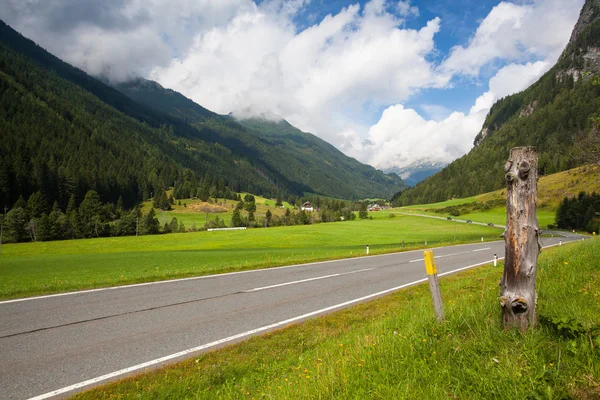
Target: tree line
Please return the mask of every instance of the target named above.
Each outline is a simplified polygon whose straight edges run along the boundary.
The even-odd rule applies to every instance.
[[[585,192],[580,192],[578,196],[573,198],[565,197],[557,209],[555,219],[557,228],[567,229],[584,230],[590,233],[600,233],[600,195],[595,193],[589,194]]]
[[[161,226],[154,209],[171,210],[176,201],[181,205],[181,199],[177,200],[173,195],[168,195],[164,189],[153,195],[152,208],[144,213],[138,204],[128,210],[124,204],[123,198],[119,197],[116,203],[102,202],[98,192],[89,189],[81,202],[77,203],[75,195],[71,195],[65,209],[61,208],[56,200],[49,208],[43,193],[39,191],[35,192],[26,201],[21,195],[11,209],[6,208],[5,213],[0,215],[3,242],[47,241],[117,236],[125,236],[179,233],[216,228],[228,227],[222,217],[207,221],[204,226],[196,227],[193,223],[189,228],[175,217]],[[288,197],[295,209],[286,208],[284,215],[275,215],[268,209],[264,216],[255,216],[257,210],[255,197],[249,193],[243,196],[226,188],[221,193],[228,193],[230,199],[239,201],[233,211],[230,226],[255,228],[300,225],[330,222],[355,220],[357,211],[359,219],[368,218],[367,202],[351,202],[315,196],[309,197]],[[299,210],[300,205],[309,200],[317,209],[313,213]],[[283,200],[279,197],[275,202],[275,207],[283,207]],[[218,198],[208,197],[207,201],[218,203]]]

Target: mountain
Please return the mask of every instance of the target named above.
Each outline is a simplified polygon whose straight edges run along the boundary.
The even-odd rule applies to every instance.
[[[395,173],[407,184],[411,187],[443,169],[448,163],[437,162],[426,159],[422,159],[411,164],[405,167],[400,168],[396,167],[385,170],[386,173]]]
[[[191,126],[201,129],[207,126],[226,126],[237,131],[239,139],[248,146],[256,150],[260,159],[272,166],[289,179],[302,185],[305,192],[349,199],[367,198],[376,193],[380,196],[388,197],[397,191],[405,189],[407,185],[395,174],[386,174],[345,155],[332,145],[312,134],[301,131],[273,113],[263,113],[259,117],[249,118],[239,117],[236,113],[225,116],[212,113],[179,93],[163,88],[158,83],[142,79],[138,79],[131,82],[115,85],[118,90],[135,100],[173,116],[184,117]]]
[[[11,207],[21,195],[26,201],[33,193],[40,192],[48,208],[56,201],[61,209],[65,209],[72,195],[78,204],[87,191],[92,189],[98,192],[102,201],[116,203],[120,196],[128,208],[167,186],[186,187],[185,193],[195,194],[201,187],[214,186],[222,193],[227,188],[234,191],[244,191],[271,196],[311,192],[350,199],[372,196],[381,196],[404,187],[401,180],[388,177],[380,172],[357,163],[356,169],[365,168],[372,172],[372,176],[359,176],[346,182],[337,174],[346,167],[336,163],[333,168],[323,162],[318,176],[299,179],[286,168],[287,159],[269,154],[270,144],[231,118],[213,113],[179,94],[151,82],[141,81],[131,87],[127,95],[57,58],[0,21],[0,204]],[[133,89],[138,89],[146,104],[134,100]],[[148,96],[151,91],[160,92],[161,96]]]
[[[600,0],[586,0],[569,42],[556,64],[536,82],[524,91],[504,98],[495,103],[488,114],[480,132],[475,139],[474,147],[469,153],[453,162],[441,171],[408,190],[393,196],[393,204],[404,205],[442,201],[452,198],[466,197],[495,190],[505,186],[503,167],[511,148],[517,146],[535,146],[538,152],[540,176],[572,168],[590,161],[593,145],[598,153],[599,140],[600,84]]]

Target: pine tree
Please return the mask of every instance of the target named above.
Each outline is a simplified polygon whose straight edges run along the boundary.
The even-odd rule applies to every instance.
[[[99,196],[97,192],[93,190],[89,190],[86,194],[79,208],[79,225],[81,230],[80,234],[84,237],[88,238],[90,237],[99,236],[103,230],[102,226],[103,222],[101,212],[101,204]]]
[[[154,208],[151,208],[148,213],[143,217],[142,230],[143,234],[158,234],[160,231],[160,224],[157,218],[156,219],[156,214]]]
[[[27,204],[27,211],[30,218],[34,218],[36,219],[40,218],[42,214],[46,211],[46,207],[44,199],[42,194],[39,190],[33,194],[29,197]]]
[[[116,211],[117,217],[121,217],[122,214],[124,210],[123,201],[123,197],[121,196],[119,196],[116,206]]]
[[[173,217],[170,223],[170,226],[171,232],[176,233],[179,231],[179,224],[177,218]]]
[[[237,208],[235,208],[232,215],[231,224],[232,227],[239,227],[243,226],[243,222],[240,214],[240,210]]]
[[[587,227],[590,222],[595,216],[595,214],[596,212],[594,207],[591,203],[590,206],[588,208],[584,218],[582,228],[583,228]]]
[[[76,210],[76,203],[75,196],[76,195],[72,194],[69,199],[68,204],[66,210],[65,209],[66,214],[70,214],[72,211]]]
[[[7,214],[4,224],[4,234],[7,240],[7,241],[16,242],[24,241],[27,237],[27,233],[25,229],[27,221],[27,216],[24,208],[20,207],[16,207],[11,209]]]

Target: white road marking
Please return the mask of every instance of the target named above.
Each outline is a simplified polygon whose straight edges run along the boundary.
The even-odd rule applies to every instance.
[[[457,255],[470,253],[472,251],[464,251],[466,252],[461,252],[448,254],[442,255],[434,256],[435,259],[453,256]],[[409,263],[424,261],[423,257],[419,259],[409,261]]]
[[[289,282],[262,287],[246,290],[243,293],[254,292],[274,288],[291,285],[301,283],[318,280],[341,276],[345,275],[374,270],[376,268],[369,268],[367,269],[363,269],[344,273],[340,273],[322,276]]]
[[[453,256],[463,254],[469,253],[471,251],[468,251],[464,252],[454,253],[443,255],[436,256],[433,258],[441,258]]]
[[[182,351],[149,361],[81,382],[37,396],[31,398],[28,400],[42,400],[57,396],[92,385],[123,375],[146,368],[150,367],[194,353],[199,351],[204,350],[262,332],[287,325],[317,315],[353,304],[367,300],[427,281],[425,278],[382,291],[311,312],[238,334]],[[439,274],[438,276],[444,276],[479,266],[492,263],[494,259],[460,268]],[[552,245],[544,246],[544,248],[558,246],[557,243]]]
[[[488,247],[486,248],[484,248],[472,250],[472,252],[476,252],[480,251],[489,250],[492,248]]]
[[[9,300],[0,301],[0,305],[5,304],[25,301],[40,300],[50,298],[89,293],[113,290],[125,289],[146,286],[172,283],[185,281],[216,278],[233,275],[252,273],[268,272],[276,270],[331,263],[342,262],[348,261],[349,257],[344,259],[340,259],[300,264],[296,264],[285,266],[258,269],[216,274],[202,276],[150,282],[109,287],[53,294]],[[423,250],[413,250],[409,251],[366,256],[369,257],[386,257],[419,252]],[[471,243],[465,243],[467,244],[455,245],[454,247],[474,245]],[[432,250],[449,247],[449,246],[433,247]]]

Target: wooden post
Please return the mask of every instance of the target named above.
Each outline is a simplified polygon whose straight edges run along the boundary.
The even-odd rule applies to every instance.
[[[443,306],[437,274],[437,268],[434,259],[434,254],[432,250],[425,250],[424,253],[424,259],[431,292],[433,301],[434,309],[438,322],[442,322],[444,318]]]
[[[518,147],[511,149],[509,159],[506,163],[505,168],[507,185],[506,220],[504,273],[501,281],[500,304],[502,308],[504,328],[519,327],[523,332],[529,327],[534,326],[536,321],[535,304],[535,286],[537,258],[541,247],[539,243],[539,230],[536,213],[537,193],[537,172],[538,162],[535,147]]]

